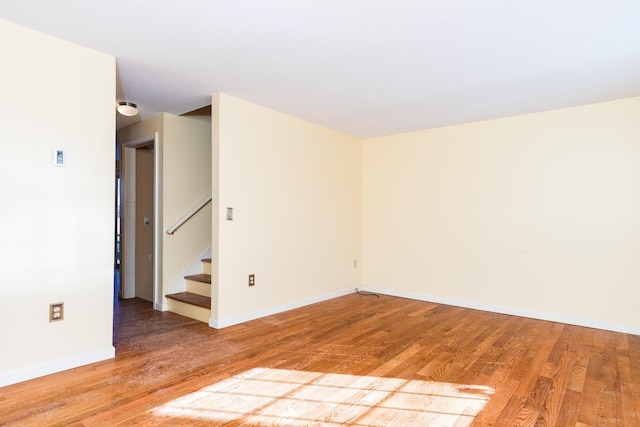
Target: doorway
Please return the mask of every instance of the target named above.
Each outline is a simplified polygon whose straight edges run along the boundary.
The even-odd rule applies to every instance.
[[[136,158],[135,192],[136,196],[135,207],[135,270],[136,274],[135,283],[135,297],[154,302],[153,294],[153,260],[154,236],[152,224],[154,220],[153,216],[154,160],[154,144],[149,144],[135,148]]]
[[[158,153],[158,134],[157,133],[132,141],[122,143],[121,195],[122,210],[121,227],[121,239],[120,294],[123,299],[138,297],[152,302],[155,309],[161,310],[160,273],[161,220],[159,216],[160,166],[160,157]]]

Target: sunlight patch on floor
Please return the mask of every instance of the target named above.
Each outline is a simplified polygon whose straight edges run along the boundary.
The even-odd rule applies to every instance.
[[[153,410],[153,416],[179,421],[198,420],[223,423],[231,421],[268,425],[302,426],[313,422],[321,425],[386,426],[396,425],[469,426],[495,392],[490,387],[413,380],[261,368],[256,368],[167,403]]]

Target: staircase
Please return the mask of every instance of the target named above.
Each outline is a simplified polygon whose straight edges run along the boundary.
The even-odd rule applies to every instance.
[[[185,276],[186,282],[186,292],[165,295],[168,302],[168,311],[207,323],[211,316],[211,258],[202,259],[203,273],[189,276]]]

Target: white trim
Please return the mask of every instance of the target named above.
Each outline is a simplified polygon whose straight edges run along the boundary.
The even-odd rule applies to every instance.
[[[168,311],[168,304],[156,303],[154,303],[154,310],[159,311]]]
[[[154,242],[153,269],[154,273],[153,278],[153,291],[154,305],[162,304],[164,300],[163,271],[163,236],[162,232],[163,218],[163,211],[162,207],[163,201],[163,153],[164,149],[161,141],[159,132],[154,132],[153,136],[154,146],[154,206],[153,210],[154,220]]]
[[[52,374],[63,371],[113,358],[115,357],[115,348],[112,346],[105,349],[90,353],[39,365],[10,372],[0,375],[0,387]]]
[[[636,335],[640,335],[640,327],[601,321],[590,319],[567,316],[555,313],[550,313],[505,306],[487,304],[471,301],[438,297],[436,296],[383,288],[367,287],[363,287],[362,290],[387,295],[461,307],[529,318],[592,328],[624,333]]]
[[[209,326],[216,329],[220,329],[253,320],[291,310],[324,301],[354,293],[354,288],[351,288],[342,290],[318,296],[281,305],[267,308],[250,313],[247,313],[219,320],[212,318],[209,319]]]

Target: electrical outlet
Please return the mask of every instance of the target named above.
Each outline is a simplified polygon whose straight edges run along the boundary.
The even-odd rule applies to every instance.
[[[255,286],[255,275],[253,274],[249,274],[248,279],[248,286]]]
[[[49,315],[49,321],[51,322],[60,321],[64,319],[64,303],[52,303],[54,304],[50,304]]]

